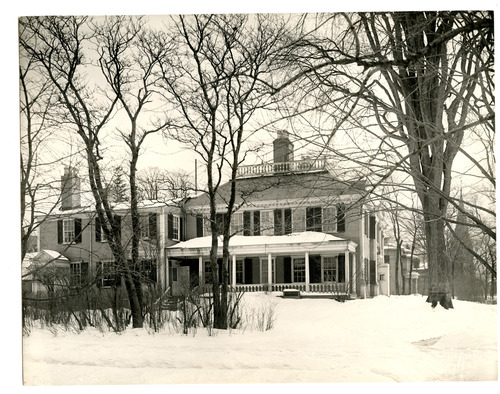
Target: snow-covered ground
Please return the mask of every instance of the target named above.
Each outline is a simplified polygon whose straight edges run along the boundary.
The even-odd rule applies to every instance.
[[[498,379],[497,326],[497,306],[454,301],[455,309],[445,310],[439,306],[433,310],[422,296],[380,296],[373,299],[357,300],[341,303],[327,299],[284,299],[262,293],[247,293],[245,300],[248,311],[267,302],[277,302],[274,328],[264,332],[254,329],[218,331],[209,336],[207,330],[199,328],[195,334],[185,335],[168,331],[152,334],[143,329],[129,329],[120,335],[89,330],[79,334],[72,332],[58,332],[56,336],[48,330],[34,329],[29,337],[23,338],[23,369],[25,385],[140,384],[199,383],[300,383],[489,381]]]

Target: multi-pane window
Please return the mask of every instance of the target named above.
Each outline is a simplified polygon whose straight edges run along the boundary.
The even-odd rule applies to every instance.
[[[70,262],[70,285],[73,287],[80,287],[86,281],[88,273],[88,262]]]
[[[149,216],[147,215],[144,215],[140,216],[140,237],[146,239],[150,237],[149,226]]]
[[[273,211],[261,211],[261,234],[264,235],[273,235],[274,233],[274,222]]]
[[[336,282],[337,280],[337,257],[324,257],[323,260],[323,282]]]
[[[296,283],[301,283],[305,282],[305,259],[303,258],[295,258],[292,260],[293,268],[293,282]]]
[[[103,262],[98,262],[97,264],[100,283],[102,287],[109,287],[117,285],[117,274],[116,274],[114,262],[105,261]]]
[[[74,219],[63,219],[63,243],[70,243],[74,241],[75,239],[75,223]]]
[[[278,209],[274,210],[274,235],[284,235],[292,233],[292,214],[291,209]]]
[[[239,284],[243,284],[244,282],[244,264],[243,260],[237,260],[236,263],[236,283]]]
[[[306,208],[306,231],[312,231],[321,232],[322,230],[322,208],[320,207],[310,207]]]
[[[268,266],[269,262],[267,258],[263,258],[265,259],[261,259],[261,283],[267,283],[269,282],[268,278],[269,268]],[[272,282],[274,283],[276,282],[275,273],[275,260],[276,259],[272,258],[271,263],[271,270],[272,268],[271,274]]]
[[[173,223],[172,221],[173,226],[173,230],[172,239],[175,240],[179,240],[180,238],[180,219],[178,216],[174,215],[173,216]]]
[[[212,272],[211,265],[210,261],[205,261],[204,264],[204,280],[205,284],[212,284]]]
[[[233,234],[242,235],[244,227],[243,218],[243,213],[241,212],[237,212],[233,214],[231,222],[231,233]]]

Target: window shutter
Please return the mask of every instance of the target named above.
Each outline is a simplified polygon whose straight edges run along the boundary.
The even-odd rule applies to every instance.
[[[179,239],[180,241],[184,241],[185,240],[184,235],[184,221],[182,217],[179,217]]]
[[[374,216],[370,216],[370,231],[369,238],[371,239],[375,239],[376,225],[376,217]]]
[[[244,211],[243,214],[243,235],[246,236],[250,236],[251,234],[251,212],[249,211]]]
[[[75,218],[74,221],[75,242],[76,243],[81,243],[82,241],[82,219],[80,218]]]
[[[196,219],[196,231],[197,237],[203,237],[203,217],[201,216],[197,216]]]
[[[84,284],[88,283],[89,275],[89,263],[84,261],[82,261],[81,264],[81,283]]]
[[[119,215],[114,215],[115,225],[118,230],[118,234],[120,237],[121,239],[121,216]]]
[[[254,211],[253,214],[253,235],[257,236],[261,234],[260,225],[260,211]]]
[[[293,213],[292,230],[294,232],[301,232],[305,231],[305,208],[296,208]]]
[[[149,237],[152,239],[157,237],[157,214],[155,213],[149,213]]]
[[[275,209],[274,212],[274,235],[283,235],[283,229],[282,214],[282,210],[280,209]]]
[[[291,234],[292,232],[292,212],[290,208],[288,208],[284,210],[284,234]]]
[[[63,220],[61,219],[57,221],[57,234],[58,244],[62,244],[63,242]]]
[[[102,287],[103,276],[102,263],[103,262],[96,262],[96,283],[98,287]]]
[[[101,242],[102,237],[101,232],[101,223],[99,217],[96,217],[95,220],[95,241],[97,242]]]
[[[376,271],[375,260],[370,260],[370,275],[369,273],[370,279],[370,284],[376,284]]]
[[[171,213],[169,213],[167,217],[167,227],[168,233],[167,235],[169,239],[173,239],[173,214]]]
[[[306,231],[311,231],[312,227],[313,229],[314,220],[313,216],[314,212],[314,209],[310,207],[307,207],[306,210]]]
[[[345,232],[345,204],[338,204],[337,207],[337,232]]]

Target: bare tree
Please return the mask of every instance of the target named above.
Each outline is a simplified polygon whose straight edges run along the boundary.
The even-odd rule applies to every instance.
[[[453,308],[450,292],[450,263],[445,251],[445,231],[448,204],[459,204],[450,197],[454,161],[459,152],[464,152],[463,145],[465,133],[482,126],[494,130],[494,97],[492,92],[493,58],[493,14],[488,12],[396,12],[392,13],[368,13],[313,16],[318,22],[295,42],[296,52],[291,51],[290,62],[297,69],[296,74],[276,91],[301,84],[311,92],[316,85],[316,106],[323,110],[334,107],[339,113],[336,117],[349,116],[350,121],[380,143],[363,163],[379,170],[379,183],[397,169],[406,172],[411,176],[424,218],[430,274],[430,288],[427,300],[434,307],[439,303],[446,308]],[[475,223],[494,238],[495,232],[475,217]],[[386,151],[391,151],[396,160],[391,166],[386,166]],[[376,159],[379,152],[383,154],[383,164]]]
[[[188,173],[180,171],[174,172],[161,169],[157,167],[149,167],[137,173],[138,193],[143,200],[165,201],[171,199],[181,199],[187,197],[190,192],[195,190],[195,187]]]
[[[219,15],[201,15],[189,17],[180,16],[174,20],[176,35],[179,45],[178,56],[164,68],[164,83],[169,96],[173,97],[178,109],[174,138],[189,144],[199,153],[207,171],[207,192],[209,199],[210,211],[208,219],[211,227],[212,240],[210,258],[213,277],[212,281],[214,301],[214,327],[227,329],[228,244],[229,246],[231,217],[235,209],[236,179],[237,168],[245,157],[242,147],[247,137],[252,131],[249,121],[256,112],[267,104],[265,93],[269,85],[270,60],[278,46],[282,30],[279,19],[271,16]],[[231,184],[231,191],[226,201],[227,209],[223,225],[219,227],[216,219],[219,188],[225,179]],[[223,236],[222,278],[219,282],[217,255],[219,235]],[[171,72],[177,77],[172,81]]]

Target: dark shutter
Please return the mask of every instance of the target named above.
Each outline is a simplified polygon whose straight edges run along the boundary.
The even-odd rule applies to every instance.
[[[284,260],[284,282],[286,283],[290,283],[292,282],[291,263],[291,257],[284,257],[283,262]]]
[[[375,260],[370,260],[370,275],[369,273],[370,279],[370,283],[372,284],[376,284],[376,273]]]
[[[152,239],[157,237],[157,214],[155,213],[149,213],[149,237],[152,238]]]
[[[115,215],[114,218],[115,223],[115,227],[120,238],[121,238],[121,216],[119,215]]]
[[[345,256],[346,255],[342,254],[338,256],[338,282],[341,283],[345,283]]]
[[[169,213],[167,217],[167,230],[168,234],[167,235],[169,239],[173,239],[173,214],[171,213]]]
[[[57,235],[58,243],[61,244],[63,243],[63,221],[62,219],[57,221]]]
[[[314,208],[307,207],[306,210],[306,231],[312,231],[314,224]]]
[[[82,241],[82,219],[80,218],[75,218],[74,221],[75,242],[76,243],[81,243]]]
[[[345,232],[345,204],[339,204],[337,207],[337,232]]]
[[[376,231],[376,217],[374,216],[370,216],[370,231],[369,238],[371,239],[375,239]]]
[[[319,255],[311,255],[310,254],[309,259],[310,282],[311,283],[321,283],[321,256]]]
[[[224,231],[226,215],[226,213],[216,213],[216,218],[217,230],[218,234],[222,234]]]
[[[249,211],[244,211],[243,214],[243,235],[246,236],[250,236],[251,234],[251,212]]]
[[[102,267],[102,262],[96,262],[96,283],[98,287],[102,287],[103,274]]]
[[[274,235],[283,235],[283,229],[282,210],[280,209],[275,209],[274,212]]]
[[[254,223],[253,224],[253,235],[257,235],[256,236],[260,235],[260,211],[254,211],[253,214]]]
[[[251,284],[253,283],[252,272],[252,262],[253,262],[252,258],[245,258],[244,261],[244,284]]]
[[[179,217],[179,239],[180,241],[184,241],[184,221],[182,217]]]
[[[81,284],[87,284],[89,279],[89,263],[84,261],[82,261],[81,264]]]
[[[285,209],[284,212],[284,234],[291,234],[292,232],[292,213],[291,209]]]
[[[95,220],[95,241],[97,242],[101,242],[102,237],[101,232],[101,223],[99,217],[96,217]]]
[[[201,216],[197,216],[196,219],[196,231],[197,237],[203,237],[203,217]]]

